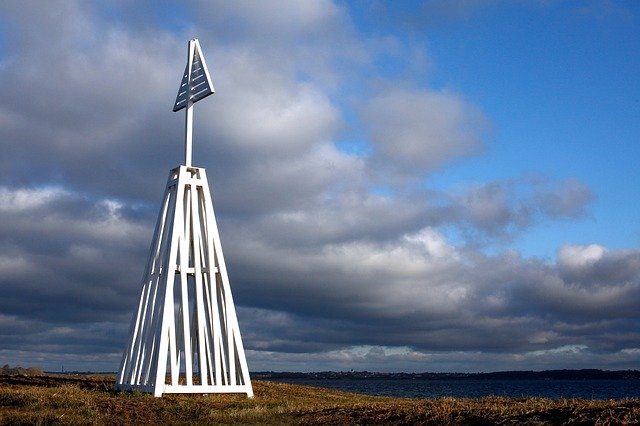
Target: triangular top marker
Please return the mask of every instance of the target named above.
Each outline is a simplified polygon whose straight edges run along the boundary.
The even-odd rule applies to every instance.
[[[188,60],[175,103],[173,109],[174,112],[185,109],[185,165],[191,168],[192,146],[193,110],[193,104],[198,101],[214,93],[214,90],[204,57],[197,39],[191,39],[188,44]]]
[[[194,103],[214,93],[215,92],[207,66],[197,38],[189,41],[188,61],[183,76],[174,105],[173,110],[175,112],[187,107],[189,102]]]

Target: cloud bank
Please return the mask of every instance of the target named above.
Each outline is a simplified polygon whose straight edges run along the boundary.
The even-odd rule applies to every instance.
[[[482,155],[491,119],[460,93],[391,79],[377,73],[376,63],[396,41],[360,33],[347,6],[330,2],[279,2],[266,7],[247,2],[186,2],[183,25],[158,24],[149,6],[125,3],[103,7],[82,2],[53,2],[25,8],[22,2],[6,2],[2,6],[4,49],[0,61],[0,101],[0,291],[0,355],[12,364],[41,365],[46,369],[116,370],[125,341],[167,172],[181,160],[183,117],[170,111],[182,68],[185,40],[199,36],[216,88],[215,96],[195,108],[194,163],[208,169],[250,369],[255,370],[361,369],[427,371],[581,367],[637,368],[640,337],[640,250],[615,251],[599,245],[563,245],[554,260],[527,258],[508,248],[508,243],[539,223],[571,221],[586,217],[595,195],[581,179],[555,180],[546,176],[464,184],[446,189],[430,187],[425,179],[460,160]],[[356,128],[364,149],[354,153],[340,144]]]

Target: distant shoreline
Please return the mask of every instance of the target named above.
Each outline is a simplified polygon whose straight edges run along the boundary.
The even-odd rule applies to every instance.
[[[361,371],[339,372],[330,371],[320,372],[251,372],[251,377],[259,380],[282,379],[315,379],[322,380],[359,379],[378,379],[401,380],[419,379],[428,380],[545,380],[640,380],[640,370],[564,369],[559,370],[527,371],[511,371],[468,373],[435,373],[431,372],[415,373],[392,373]]]
[[[557,369],[539,371],[525,370],[468,373],[452,372],[424,372],[418,373],[394,372],[344,371],[297,372],[293,371],[264,371],[250,372],[250,378],[259,380],[282,379],[315,379],[319,380],[346,379],[396,379],[401,380],[414,379],[437,380],[558,380],[640,380],[640,370],[613,370],[591,369]],[[75,374],[88,375],[116,375],[117,372],[65,371],[44,371],[44,374],[58,374],[71,375]]]

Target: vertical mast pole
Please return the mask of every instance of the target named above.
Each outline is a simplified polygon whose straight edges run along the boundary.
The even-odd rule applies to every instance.
[[[189,99],[186,109],[186,120],[185,143],[185,166],[191,167],[192,159],[192,138],[193,116],[193,104]]]
[[[192,139],[193,117],[193,105],[191,93],[191,81],[192,65],[193,61],[195,44],[194,40],[190,40],[188,44],[187,89],[187,104],[185,110],[185,166],[191,167],[192,159]]]

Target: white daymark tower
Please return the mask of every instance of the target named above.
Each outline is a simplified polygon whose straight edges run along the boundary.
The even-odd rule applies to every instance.
[[[252,398],[253,392],[223,254],[205,169],[191,166],[193,109],[194,103],[214,93],[214,88],[198,40],[193,38],[188,45],[188,60],[173,111],[186,110],[185,142],[185,164],[170,171],[145,270],[139,304],[131,324],[129,340],[120,365],[116,387],[122,390],[136,390],[153,393],[157,397],[165,393],[245,393]]]

